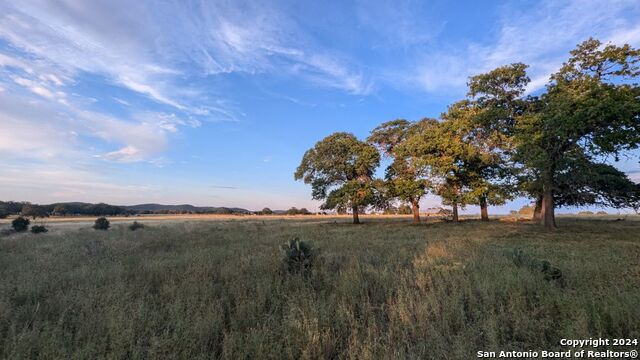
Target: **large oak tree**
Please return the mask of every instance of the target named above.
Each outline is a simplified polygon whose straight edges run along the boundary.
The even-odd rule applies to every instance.
[[[367,206],[376,203],[376,191],[373,175],[380,162],[380,155],[375,147],[359,140],[351,133],[337,132],[316,143],[314,147],[306,151],[301,162],[294,175],[296,180],[301,180],[312,186],[312,198],[318,200],[324,200],[321,209],[334,209],[341,211],[347,208],[351,208],[353,215],[353,224],[359,224],[359,213]]]
[[[534,170],[539,176],[542,189],[542,224],[550,230],[556,227],[555,219],[556,195],[560,190],[558,180],[559,172],[570,157],[578,153],[590,162],[608,156],[617,157],[623,151],[637,148],[640,141],[640,87],[635,82],[640,75],[640,51],[629,46],[604,45],[597,40],[589,39],[572,51],[570,59],[552,76],[545,93],[532,100],[532,107],[518,119],[515,125],[515,136],[518,159],[527,167]]]
[[[401,119],[386,122],[373,129],[367,141],[379,148],[384,155],[392,160],[391,164],[386,169],[385,176],[387,192],[386,196],[411,204],[411,209],[414,223],[420,223],[419,204],[420,200],[428,191],[429,181],[421,176],[419,169],[416,163],[417,154],[409,151],[396,151],[400,147],[407,138],[416,133],[431,120],[424,120],[417,122],[412,122]]]

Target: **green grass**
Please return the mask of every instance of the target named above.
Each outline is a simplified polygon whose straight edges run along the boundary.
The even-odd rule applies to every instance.
[[[0,237],[0,357],[9,359],[28,358],[233,358],[355,358],[471,359],[478,350],[558,350],[560,338],[640,338],[640,222],[627,220],[621,222],[560,218],[561,230],[549,234],[533,224],[467,221],[461,224],[442,223],[414,226],[404,222],[370,222],[357,226],[341,223],[313,221],[231,221],[151,224],[132,232],[125,223],[116,224],[108,231],[95,231],[88,226],[55,228],[46,234],[22,234]],[[279,246],[296,236],[320,249],[320,256],[308,276],[284,272]],[[563,281],[546,281],[541,272],[515,264],[511,256],[516,247],[532,258],[548,261],[563,272]]]

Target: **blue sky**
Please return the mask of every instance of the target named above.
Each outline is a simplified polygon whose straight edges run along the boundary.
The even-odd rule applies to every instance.
[[[350,131],[363,139],[379,123],[397,118],[437,117],[450,103],[464,97],[466,77],[517,61],[530,64],[531,92],[539,91],[575,45],[591,36],[614,43],[640,46],[640,3],[636,1],[530,1],[495,2],[465,1],[168,1],[0,0],[0,199],[38,202],[81,201],[127,204],[150,202],[245,207],[249,209],[303,207],[318,209],[307,186],[293,180],[293,173],[305,150],[334,131]],[[639,181],[637,154],[617,165]],[[425,198],[422,207],[440,204],[436,197]],[[525,202],[520,200],[498,210],[517,208]]]

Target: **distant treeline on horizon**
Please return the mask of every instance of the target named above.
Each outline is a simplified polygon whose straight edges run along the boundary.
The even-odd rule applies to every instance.
[[[114,205],[103,203],[66,202],[47,204],[33,204],[29,202],[7,201],[0,201],[0,219],[12,215],[19,215],[27,217],[72,216],[106,216],[152,214],[196,214],[245,215],[249,214],[264,215],[276,214],[281,215],[309,215],[314,214],[305,208],[300,208],[292,207],[287,210],[272,210],[266,207],[260,211],[251,211],[246,209],[234,207],[200,207],[187,204],[179,205],[143,204],[126,206]]]

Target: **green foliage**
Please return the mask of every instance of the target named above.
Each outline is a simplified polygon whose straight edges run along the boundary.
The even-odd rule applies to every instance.
[[[6,202],[0,201],[0,209],[4,209],[9,215],[15,215],[20,214],[22,207],[27,203],[21,202],[10,201]]]
[[[135,221],[130,225],[128,226],[129,230],[134,231],[141,229],[145,227],[144,224],[141,223],[137,221]]]
[[[569,59],[557,73],[553,74],[544,94],[529,99],[530,105],[515,125],[516,159],[526,166],[541,185],[543,196],[549,199],[547,212],[552,213],[556,194],[564,195],[559,175],[565,173],[580,175],[582,169],[596,167],[594,160],[610,154],[616,157],[623,151],[637,148],[640,141],[640,100],[640,87],[632,82],[640,76],[640,51],[629,46],[603,45],[597,40],[589,39],[572,51]],[[578,198],[570,197],[568,201],[591,202],[594,198],[584,197],[579,194]],[[581,184],[588,189],[592,181],[587,178],[581,180]],[[606,190],[611,184],[608,179],[604,181]],[[545,219],[546,226],[553,226],[549,219]],[[595,172],[608,171],[596,168]]]
[[[104,217],[100,217],[95,220],[93,227],[93,228],[97,230],[108,230],[110,226],[110,224],[109,220]]]
[[[32,233],[36,234],[40,233],[44,233],[48,232],[48,229],[43,225],[33,225],[30,230]]]
[[[412,210],[410,206],[406,204],[403,204],[398,207],[397,214],[404,214],[402,215],[412,214]]]
[[[21,214],[22,216],[27,217],[32,217],[35,221],[35,219],[40,217],[41,218],[47,217],[49,216],[48,209],[44,206],[32,204],[26,204],[22,207]]]
[[[348,207],[354,209],[354,222],[358,222],[356,215],[359,207],[365,207],[375,202],[375,187],[373,181],[373,174],[380,161],[380,156],[374,147],[358,140],[354,135],[342,132],[333,134],[316,143],[314,147],[305,153],[301,162],[294,175],[296,180],[303,180],[305,184],[310,184],[312,188],[312,199],[326,201],[322,204],[321,209],[338,209]]]
[[[592,205],[607,206],[615,208],[635,208],[640,206],[640,185],[634,182],[623,172],[610,165],[597,162],[583,158],[579,160],[567,157],[562,163],[554,179],[556,186],[554,196],[556,206],[581,206]]]
[[[30,222],[30,220],[21,216],[17,218],[16,218],[12,221],[11,225],[14,231],[18,232],[22,232],[27,230],[29,226]]]
[[[443,201],[450,204],[463,205],[467,203],[469,199],[465,193],[466,180],[464,162],[464,156],[472,147],[455,134],[455,129],[452,122],[439,122],[435,120],[423,120],[421,128],[413,134],[399,147],[398,152],[414,154],[416,160],[415,164],[420,173],[424,174],[432,183],[436,194],[442,197]]]
[[[286,214],[289,215],[311,215],[311,212],[305,208],[303,208],[299,209],[295,207],[292,207],[286,211]]]
[[[512,253],[512,258],[515,265],[519,267],[525,266],[534,271],[542,273],[545,280],[550,281],[562,280],[562,271],[558,268],[551,265],[549,261],[545,260],[542,260],[532,257],[525,253],[521,249],[515,248]]]
[[[52,211],[52,214],[58,216],[65,216],[71,213],[70,209],[68,208],[70,207],[65,204],[59,204],[55,205]]]
[[[281,247],[282,255],[282,261],[286,270],[290,273],[295,274],[300,273],[307,274],[311,269],[317,256],[317,250],[315,250],[308,244],[298,239],[300,238],[295,238],[294,240],[290,240]]]
[[[446,178],[440,184],[439,189],[449,203],[475,204],[485,208],[489,205],[501,205],[513,197],[516,189],[515,170],[509,156],[512,146],[510,141],[511,129],[517,115],[521,110],[523,103],[519,98],[523,93],[529,80],[525,72],[526,64],[514,64],[497,68],[490,72],[472,77],[469,82],[468,98],[452,104],[444,115],[439,136],[428,140],[434,142],[435,147],[431,149],[431,154],[446,156],[447,161],[431,159],[430,166],[437,164],[436,173]]]
[[[398,214],[398,208],[394,206],[390,205],[383,209],[383,214],[386,215],[393,215]]]
[[[413,148],[405,146],[407,139],[419,132],[433,120],[427,119],[416,122],[410,122],[404,119],[400,119],[383,123],[372,131],[367,141],[377,147],[387,157],[391,158],[392,162],[385,171],[385,184],[380,196],[378,208],[385,208],[395,199],[414,204],[417,212],[420,199],[427,193],[430,184],[429,180],[424,178],[418,163],[417,154]],[[415,213],[416,220],[419,220],[419,214]]]
[[[262,209],[261,213],[264,215],[269,215],[273,214],[273,212],[270,208],[266,207],[263,209]]]

